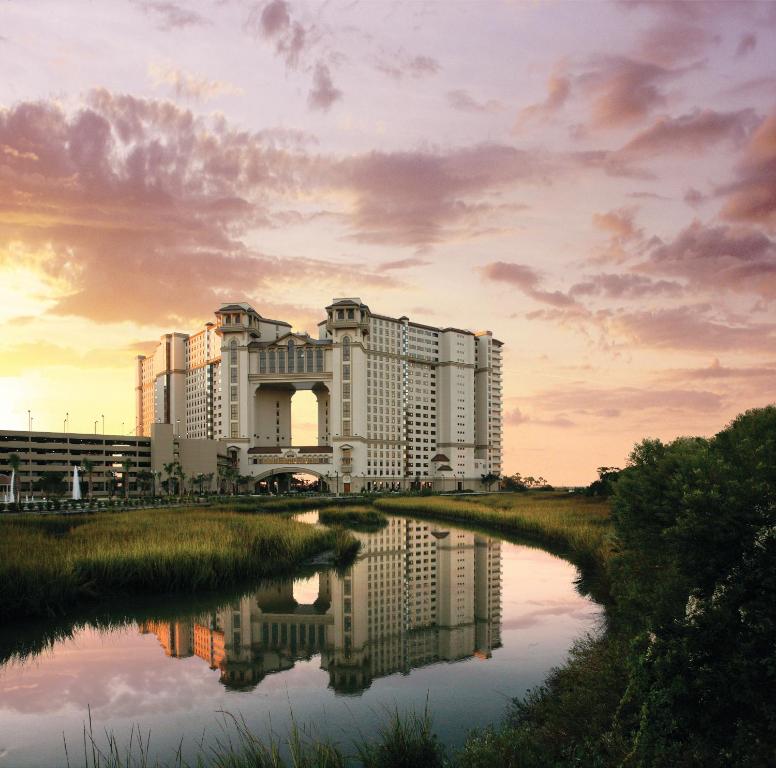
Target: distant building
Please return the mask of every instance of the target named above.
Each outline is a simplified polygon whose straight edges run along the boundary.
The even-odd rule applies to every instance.
[[[137,433],[148,436],[154,423],[172,424],[175,437],[222,439],[241,474],[252,476],[257,487],[278,475],[306,471],[323,478],[333,490],[346,493],[360,490],[427,486],[437,490],[481,488],[484,475],[501,475],[503,454],[502,343],[488,331],[473,332],[451,327],[435,327],[374,313],[358,298],[341,298],[326,307],[326,318],[318,324],[318,338],[292,331],[288,322],[266,319],[246,303],[223,304],[214,321],[193,335],[166,333],[153,354],[137,358]],[[317,440],[313,446],[294,445],[291,429],[291,404],[295,391],[312,390],[318,403]]]
[[[63,474],[70,493],[74,468],[79,467],[81,493],[85,498],[89,489],[89,476],[84,467],[84,461],[89,460],[93,466],[91,479],[93,496],[123,495],[126,481],[131,494],[150,493],[153,487],[159,494],[162,482],[168,478],[164,466],[178,462],[188,479],[200,474],[211,476],[203,490],[210,491],[217,488],[220,467],[230,464],[224,443],[212,440],[176,438],[171,424],[153,424],[151,436],[139,436],[0,430],[0,504],[4,497],[2,491],[10,491],[11,455],[19,455],[20,463],[15,482],[17,492],[22,498],[43,495],[33,489],[44,471]],[[3,478],[7,476],[8,488],[3,488]],[[123,464],[128,460],[128,473]]]

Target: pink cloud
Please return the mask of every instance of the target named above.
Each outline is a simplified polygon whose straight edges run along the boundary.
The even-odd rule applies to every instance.
[[[187,27],[201,25],[209,23],[207,19],[195,11],[183,7],[179,4],[166,0],[140,2],[140,6],[144,11],[155,15],[158,21],[159,28],[163,31],[169,31],[175,29],[183,29]]]
[[[736,56],[741,57],[746,55],[754,50],[757,44],[757,36],[753,33],[746,33],[741,36],[736,49]]]
[[[571,80],[566,74],[556,73],[549,78],[547,96],[543,102],[525,107],[519,111],[515,125],[515,130],[519,130],[532,120],[545,120],[559,111],[566,102],[571,92]]]
[[[738,180],[718,191],[727,197],[722,213],[725,218],[734,221],[759,224],[768,228],[772,231],[776,231],[776,111],[763,120],[752,136],[744,152],[738,171]]]
[[[458,89],[447,92],[448,105],[452,108],[458,111],[473,113],[493,114],[501,111],[505,108],[502,103],[496,100],[478,101],[467,91]]]
[[[725,113],[712,110],[695,111],[676,118],[662,117],[650,126],[637,134],[617,152],[620,156],[643,157],[664,155],[675,152],[696,153],[701,148],[710,147],[719,142],[728,141],[734,145],[742,145],[757,122],[756,114],[750,109]]]
[[[522,264],[498,261],[485,265],[481,271],[485,278],[492,281],[506,283],[515,287],[528,296],[542,303],[557,307],[564,307],[576,304],[574,299],[559,291],[546,291],[539,288],[541,280],[540,276],[534,269]]]
[[[342,98],[342,91],[334,87],[328,66],[318,62],[315,68],[313,82],[313,86],[308,97],[308,102],[311,108],[322,111],[328,111],[333,104]]]

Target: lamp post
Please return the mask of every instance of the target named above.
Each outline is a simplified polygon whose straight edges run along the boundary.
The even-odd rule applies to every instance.
[[[94,434],[97,435],[97,428],[98,420],[95,420],[94,423]]]
[[[66,415],[64,421],[63,430],[66,435],[67,433],[69,422],[69,412],[66,412]]]
[[[31,414],[31,410],[28,409],[28,477],[29,495],[31,499],[33,497],[32,464],[31,460],[32,456],[32,437],[31,439],[32,424],[33,420]]]
[[[102,424],[102,430],[103,436],[105,433],[105,418],[104,414],[101,414]]]

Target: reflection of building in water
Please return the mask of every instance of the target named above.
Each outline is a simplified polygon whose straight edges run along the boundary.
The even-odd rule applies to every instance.
[[[328,671],[332,687],[341,692],[358,693],[370,685],[371,679],[441,661],[451,661],[473,656],[487,658],[500,644],[501,604],[501,576],[500,541],[465,531],[445,529],[439,524],[390,518],[387,526],[377,533],[357,534],[363,545],[356,563],[341,576],[333,572],[319,573],[318,597],[312,605],[300,604],[294,599],[292,580],[275,583],[214,613],[186,622],[144,624],[141,631],[155,633],[169,657],[198,656],[220,671],[223,684],[235,688],[254,687],[266,674],[290,669],[296,662],[321,653],[321,666]]]

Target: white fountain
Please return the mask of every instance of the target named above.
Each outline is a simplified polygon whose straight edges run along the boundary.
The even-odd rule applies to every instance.
[[[12,469],[11,476],[10,492],[9,493],[8,503],[15,503],[15,469]]]
[[[82,497],[79,478],[78,471],[78,466],[74,466],[73,470],[72,491],[72,500],[81,500]]]

